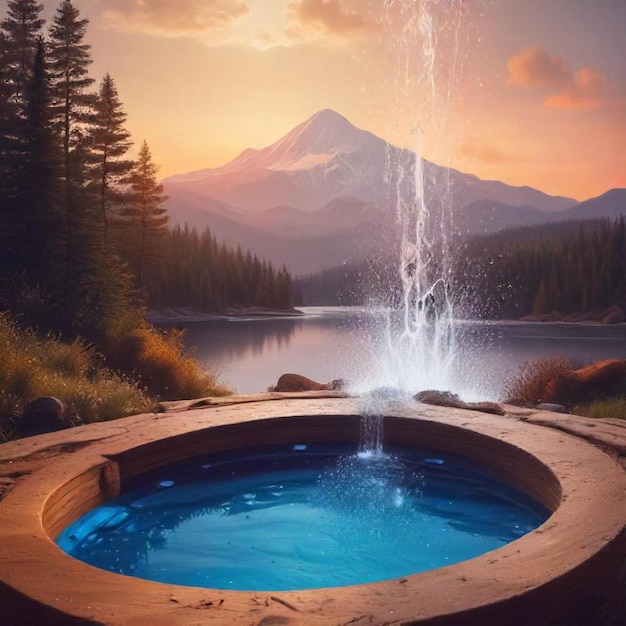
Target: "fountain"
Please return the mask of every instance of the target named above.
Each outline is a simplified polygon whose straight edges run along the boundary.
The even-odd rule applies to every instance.
[[[471,377],[460,366],[461,327],[455,317],[455,298],[450,289],[451,281],[452,210],[453,192],[451,180],[423,157],[427,143],[437,145],[439,156],[446,161],[450,158],[453,119],[451,98],[457,89],[463,30],[464,3],[459,0],[441,3],[424,0],[386,0],[381,7],[386,41],[394,42],[387,51],[394,96],[390,105],[390,124],[396,124],[402,136],[411,138],[413,145],[400,153],[390,151],[387,168],[388,198],[395,211],[396,223],[386,247],[397,251],[397,270],[400,293],[391,295],[392,308],[378,308],[378,323],[369,327],[371,351],[359,357],[369,365],[350,389],[359,395],[377,386],[392,387],[412,393],[426,389],[448,390],[470,399],[480,394],[481,383],[477,376]]]
[[[18,483],[0,503],[0,595],[3,618],[14,624],[159,624],[228,623],[245,625],[432,624],[463,626],[506,623],[515,626],[571,626],[575,624],[614,625],[624,619],[623,588],[626,566],[622,556],[626,547],[626,474],[610,457],[584,441],[513,419],[462,410],[397,402],[388,404],[384,418],[384,444],[390,448],[398,446],[436,451],[433,460],[456,456],[482,467],[488,474],[545,507],[552,514],[541,526],[510,543],[446,567],[361,584],[293,590],[263,590],[241,591],[161,583],[104,571],[65,554],[53,541],[82,515],[155,479],[170,480],[176,468],[194,459],[266,446],[354,446],[361,430],[360,398],[323,398],[324,392],[310,392],[297,401],[290,393],[280,397],[225,399],[187,411],[138,416],[5,444],[0,453],[6,464],[11,458]]]

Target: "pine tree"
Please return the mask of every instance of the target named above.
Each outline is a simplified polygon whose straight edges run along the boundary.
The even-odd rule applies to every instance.
[[[110,231],[110,220],[115,211],[121,204],[126,196],[121,187],[126,182],[133,165],[132,161],[124,158],[131,145],[130,134],[124,127],[126,117],[119,99],[117,88],[111,76],[107,74],[102,81],[97,99],[94,105],[94,113],[89,138],[89,185],[97,203],[103,246],[107,250]]]
[[[32,72],[38,36],[45,21],[38,16],[43,7],[32,0],[8,0],[7,5],[7,15],[0,23],[0,221],[1,241],[0,254],[11,255],[13,246],[10,225],[17,210],[14,203],[18,183],[15,177],[16,170],[22,161],[20,138],[17,133],[23,109],[23,92]]]
[[[70,0],[64,0],[58,8],[50,31],[49,50],[51,82],[53,124],[60,138],[63,156],[61,170],[63,184],[62,207],[64,214],[64,235],[65,239],[63,300],[65,304],[65,315],[67,324],[76,312],[71,310],[77,306],[83,273],[91,266],[97,265],[97,261],[91,257],[94,243],[92,239],[93,221],[84,192],[85,177],[84,164],[87,154],[85,138],[85,124],[90,120],[94,96],[87,91],[94,81],[88,75],[88,67],[91,62],[89,52],[90,46],[83,42],[89,20],[79,18],[79,13]]]
[[[23,225],[23,235],[21,243],[25,248],[23,255],[23,265],[35,282],[41,283],[50,279],[59,260],[56,256],[61,227],[61,218],[58,205],[59,195],[59,175],[60,155],[57,142],[51,127],[50,94],[45,55],[45,45],[42,38],[39,38],[32,74],[25,88],[24,118],[21,124],[23,141],[23,155],[20,171],[20,185],[19,204],[21,208],[21,221]]]
[[[18,104],[21,99],[32,72],[39,34],[46,20],[38,17],[44,6],[33,0],[10,0],[7,4],[7,15],[0,24],[4,36],[1,40],[4,79],[10,86],[10,98]]]
[[[151,260],[159,258],[158,244],[166,231],[166,226],[169,221],[167,210],[163,205],[167,198],[163,193],[163,187],[157,180],[158,166],[153,163],[151,153],[145,140],[142,145],[134,168],[130,176],[131,190],[129,200],[120,213],[128,221],[133,235],[130,244],[130,256],[133,260],[137,277],[142,288],[145,284],[147,263]]]

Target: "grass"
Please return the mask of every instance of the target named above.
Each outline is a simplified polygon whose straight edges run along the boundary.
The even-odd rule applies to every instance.
[[[161,330],[148,326],[142,326],[110,338],[107,350],[107,361],[116,369],[130,373],[154,397],[160,400],[190,399],[211,396],[229,395],[230,391],[218,382],[215,375],[203,369],[185,348],[183,342],[183,331],[175,329]]]
[[[604,418],[608,417],[626,419],[626,395],[622,395],[611,398],[599,400],[587,404],[576,406],[574,410],[574,414],[592,418]]]
[[[204,370],[183,348],[181,332],[162,333],[147,326],[134,329],[126,334],[120,333],[106,348],[111,354],[102,355],[94,348],[77,339],[68,344],[51,335],[40,337],[34,331],[21,329],[7,314],[0,314],[0,442],[12,438],[16,420],[27,403],[40,396],[55,396],[68,407],[70,421],[88,423],[113,419],[156,409],[157,400],[190,398],[229,394],[228,389],[218,384],[214,376]]]

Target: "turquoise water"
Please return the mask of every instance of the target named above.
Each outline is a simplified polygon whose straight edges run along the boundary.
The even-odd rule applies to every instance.
[[[426,451],[391,449],[381,454],[360,452],[345,447],[298,445],[252,450],[198,460],[179,470],[162,473],[135,489],[84,515],[61,533],[56,543],[71,556],[108,571],[174,584],[226,589],[273,591],[350,585],[400,577],[465,560],[497,548],[533,530],[547,519],[549,512],[525,496],[497,482],[467,463]]]

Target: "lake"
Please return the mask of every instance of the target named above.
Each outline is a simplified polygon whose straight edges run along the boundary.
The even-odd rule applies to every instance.
[[[341,378],[355,382],[365,374],[374,356],[371,329],[373,322],[371,313],[357,307],[302,307],[303,317],[246,318],[187,323],[185,341],[198,360],[218,374],[219,379],[237,392],[248,393],[264,391],[276,382],[281,374],[289,372],[299,373],[321,382]],[[467,400],[484,399],[498,400],[502,398],[504,379],[516,374],[522,362],[539,358],[559,355],[576,357],[588,362],[611,358],[626,358],[626,325],[609,326],[586,324],[511,322],[471,322],[459,323],[463,337],[458,361],[463,381],[455,391]]]

